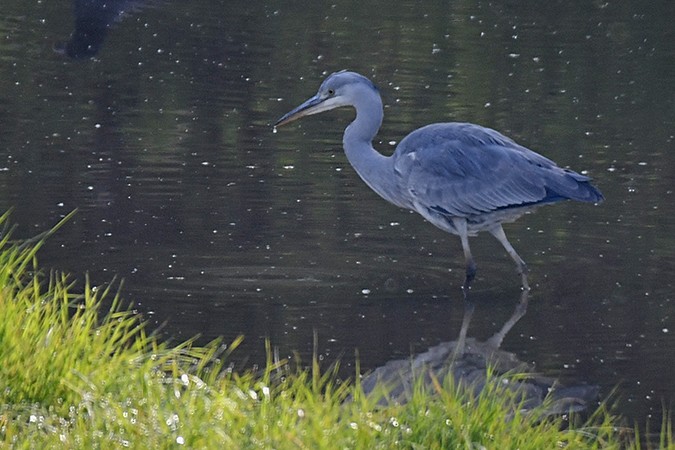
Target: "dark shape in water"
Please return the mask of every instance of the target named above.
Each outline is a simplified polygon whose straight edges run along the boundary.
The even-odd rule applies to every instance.
[[[68,41],[64,44],[58,44],[54,47],[56,52],[75,59],[84,59],[96,56],[100,50],[112,25],[121,20],[125,13],[133,10],[137,10],[147,2],[136,0],[74,0],[73,4],[75,20],[75,28]]]
[[[532,366],[519,360],[516,355],[499,349],[504,338],[510,330],[526,313],[528,300],[528,290],[523,290],[520,302],[512,315],[497,333],[484,342],[465,336],[475,307],[469,298],[465,300],[465,312],[458,340],[439,344],[412,358],[393,360],[379,367],[362,379],[361,384],[363,391],[366,395],[376,395],[380,392],[377,387],[382,383],[387,387],[387,395],[378,400],[380,404],[398,403],[403,404],[410,400],[416,383],[422,381],[431,392],[434,388],[434,379],[444,386],[449,375],[454,383],[470,389],[476,396],[483,390],[488,382],[487,368],[492,367],[493,377],[490,382],[498,382],[501,388],[515,392],[517,401],[523,402],[513,406],[528,411],[541,407],[537,412],[540,416],[560,415],[572,412],[581,412],[598,399],[599,389],[597,385],[578,384],[571,386],[565,386],[559,383],[555,379],[534,374]],[[509,373],[518,375],[518,377],[509,377]]]

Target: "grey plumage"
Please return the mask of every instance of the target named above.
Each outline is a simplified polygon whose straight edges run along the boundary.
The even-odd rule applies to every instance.
[[[330,75],[322,84],[316,95],[282,117],[275,126],[280,126],[301,117],[344,106],[353,106],[356,110],[356,119],[344,130],[343,145],[348,159],[362,179],[383,198],[398,206],[416,211],[439,228],[460,236],[466,261],[466,278],[464,286],[468,288],[475,274],[475,267],[468,243],[468,236],[487,230],[499,240],[516,263],[522,278],[523,287],[529,289],[526,266],[505,237],[501,223],[513,221],[526,212],[539,206],[567,199],[595,203],[603,200],[602,194],[590,182],[590,178],[568,169],[562,169],[552,161],[520,145],[495,130],[469,123],[439,123],[425,126],[410,133],[398,145],[393,155],[389,157],[382,155],[372,147],[372,141],[382,123],[383,109],[379,92],[370,80],[354,72],[341,71]]]

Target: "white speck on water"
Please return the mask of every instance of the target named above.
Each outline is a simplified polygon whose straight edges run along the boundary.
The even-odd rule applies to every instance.
[[[367,295],[371,293],[371,290],[366,288],[362,289],[361,293],[365,295]]]
[[[669,329],[667,328],[663,328],[661,331],[664,333],[669,333]]]

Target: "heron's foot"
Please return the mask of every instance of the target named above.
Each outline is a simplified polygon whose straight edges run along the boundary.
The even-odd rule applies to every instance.
[[[476,272],[477,272],[475,263],[471,260],[466,267],[466,275],[464,283],[462,286],[462,288],[466,295],[470,289],[472,283],[475,278]]]
[[[462,290],[464,293],[465,297],[465,299],[468,294],[468,293],[471,289],[471,284],[473,280],[473,277],[466,276],[464,283],[462,285]]]
[[[466,279],[465,281],[461,286],[463,297],[465,302],[469,301],[470,297],[470,292],[471,288],[470,284]]]

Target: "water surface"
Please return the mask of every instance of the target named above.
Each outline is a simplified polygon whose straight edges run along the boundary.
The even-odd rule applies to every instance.
[[[247,337],[236,357],[249,364],[262,361],[266,337],[285,355],[311,356],[316,332],[320,357],[330,363],[341,356],[346,373],[352,371],[356,349],[364,370],[457,337],[462,315],[463,260],[459,240],[432,227],[418,216],[386,204],[359,180],[341,151],[341,133],[353,113],[338,111],[306,119],[273,133],[271,123],[313,93],[327,73],[348,67],[374,79],[385,101],[385,123],[374,145],[387,155],[410,130],[437,121],[470,121],[493,127],[561,164],[591,175],[608,199],[600,206],[566,203],[544,208],[505,228],[512,244],[529,264],[533,288],[528,311],[502,345],[547,374],[600,384],[605,395],[619,384],[620,411],[636,421],[659,420],[663,403],[671,403],[675,392],[675,335],[673,288],[675,257],[674,197],[675,61],[674,11],[669,2],[645,3],[552,2],[542,9],[514,2],[397,2],[343,2],[338,4],[255,1],[241,2],[113,2],[116,18],[86,50],[63,51],[82,10],[67,2],[7,2],[0,26],[0,209],[12,208],[20,237],[42,232],[75,207],[79,213],[42,251],[42,265],[77,274],[89,273],[94,285],[124,278],[124,296],[168,338],[178,340],[200,334],[202,339]],[[508,318],[521,293],[513,264],[496,240],[485,234],[471,242],[479,270],[473,294],[478,305],[469,334],[481,340],[491,335]]]

